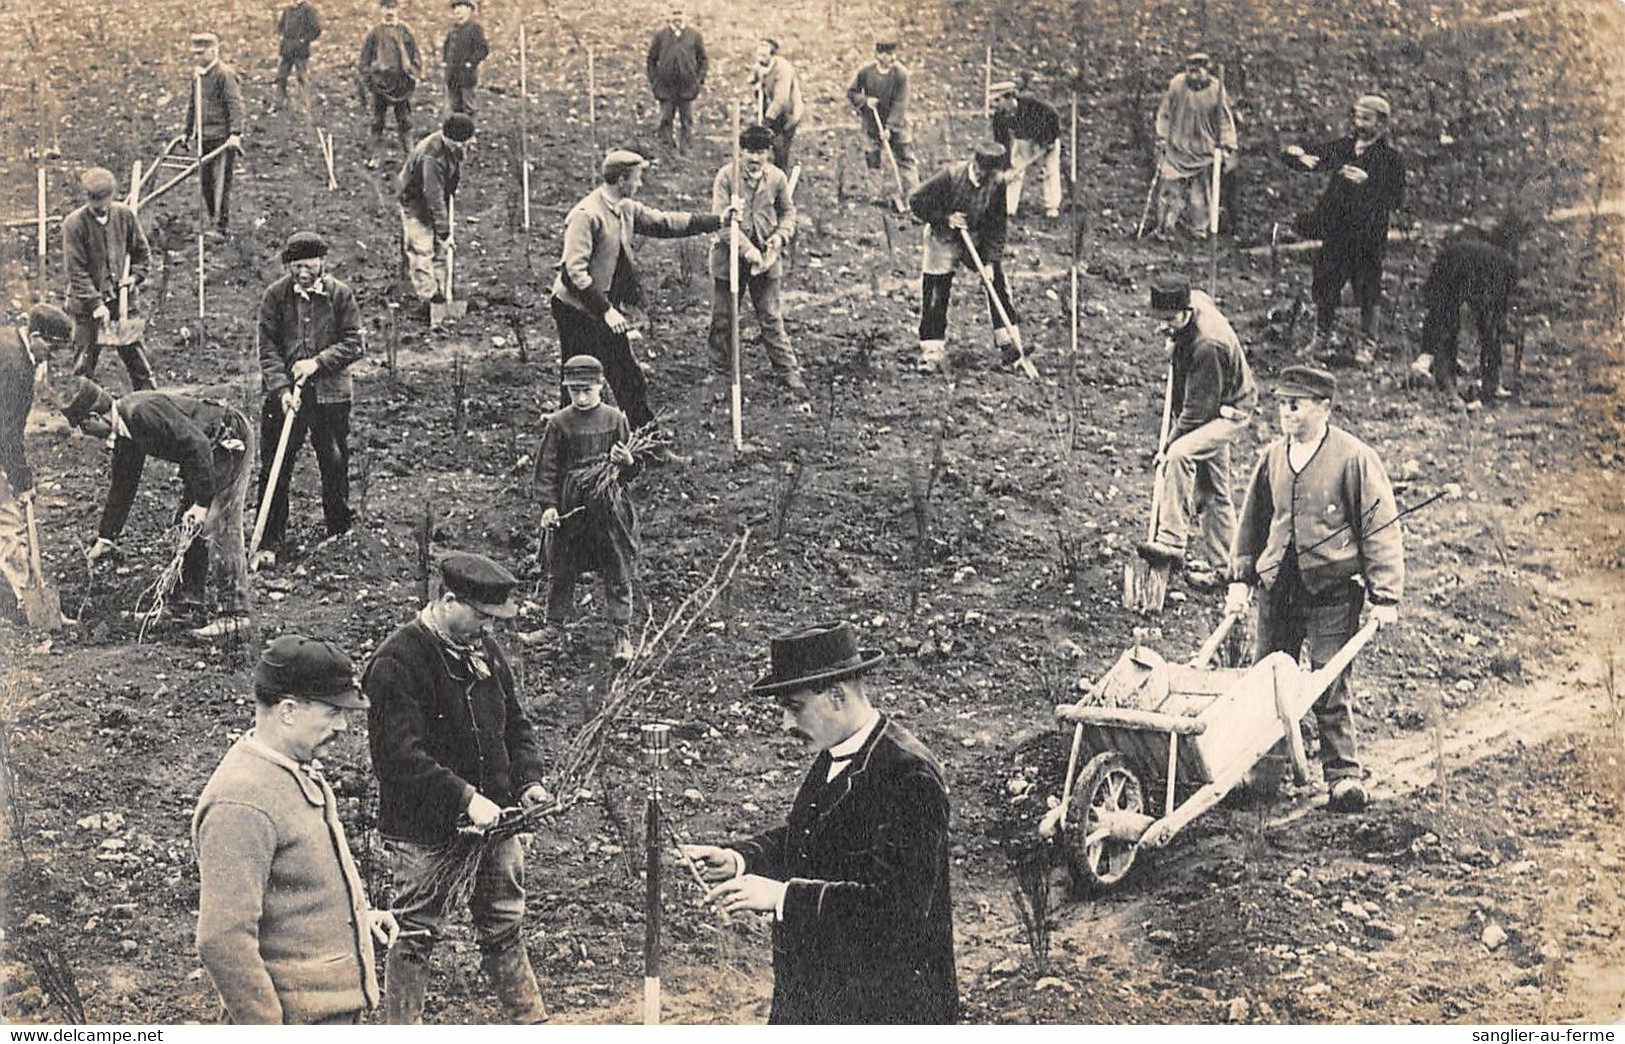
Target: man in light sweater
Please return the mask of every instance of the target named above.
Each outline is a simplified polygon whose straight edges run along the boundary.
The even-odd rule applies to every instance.
[[[354,1024],[379,1002],[372,941],[393,946],[399,930],[392,912],[371,909],[350,852],[333,793],[313,756],[319,747],[347,728],[345,712],[369,707],[368,699],[357,691],[351,659],[332,643],[286,634],[266,647],[255,670],[255,724],[229,749],[200,795],[191,828],[200,874],[197,947],[232,1024]]]

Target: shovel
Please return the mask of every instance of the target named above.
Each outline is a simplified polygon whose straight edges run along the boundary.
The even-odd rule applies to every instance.
[[[967,229],[960,228],[960,236],[981,279],[985,293],[993,304],[1000,321],[1001,328],[1009,332],[1012,338],[1012,343],[1019,353],[1017,364],[1028,379],[1037,380],[1039,375],[1020,341],[1016,328],[994,286],[991,269],[985,266]]]
[[[117,318],[102,324],[96,333],[98,345],[121,347],[139,343],[144,336],[145,318],[129,316],[129,298],[131,279],[131,259],[127,250],[123,259],[119,285]],[[137,208],[139,187],[142,181],[140,161],[136,161],[133,169],[131,189],[127,203],[133,211]]]
[[[31,497],[24,504],[29,552],[29,579],[19,593],[19,601],[30,627],[50,631],[59,630],[63,624],[59,595],[44,582],[39,539],[33,503]]]
[[[448,223],[450,234],[446,241],[446,280],[444,296],[446,300],[441,303],[430,302],[430,328],[437,327],[447,319],[459,319],[466,315],[467,301],[458,301],[454,299],[455,235],[455,195],[448,199]]]
[[[1125,566],[1123,589],[1123,604],[1125,608],[1142,613],[1160,612],[1164,606],[1171,563],[1165,560],[1153,563],[1136,554],[1133,560]],[[1171,361],[1167,373],[1164,402],[1158,446],[1158,457],[1166,450],[1171,418],[1173,390],[1173,371]],[[1166,463],[1155,468],[1152,505],[1148,525],[1147,540],[1154,540],[1160,512]]]
[[[878,111],[878,104],[871,99],[869,106],[877,125],[879,139],[885,156],[893,173],[897,191],[892,200],[893,207],[899,214],[908,213],[908,208],[905,200],[906,196],[898,162],[891,147],[889,133]]]
[[[285,410],[283,423],[262,499],[256,517],[255,524],[247,554],[251,565],[260,547],[268,521],[270,506],[273,500],[285,461],[288,446],[294,425],[301,406],[303,382],[294,384],[291,402]]]

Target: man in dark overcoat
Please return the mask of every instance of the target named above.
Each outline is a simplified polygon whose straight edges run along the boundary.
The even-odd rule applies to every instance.
[[[860,677],[883,659],[880,651],[860,650],[850,623],[815,625],[772,639],[770,672],[751,687],[753,694],[773,696],[782,707],[784,727],[818,754],[793,803],[787,824],[727,846],[689,845],[683,849],[714,887],[709,897],[731,912],[757,912],[772,915],[775,982],[770,1024],[942,1024],[955,1022],[959,1007],[954,957],[948,857],[949,795],[940,764],[910,732],[871,705]]]
[[[686,25],[686,13],[680,5],[674,4],[670,9],[667,25],[658,30],[652,38],[646,61],[648,82],[660,108],[660,118],[657,132],[664,143],[685,154],[691,146],[693,130],[693,105],[707,78],[708,58],[702,36],[697,29]],[[680,139],[674,131],[674,119],[680,127]]]

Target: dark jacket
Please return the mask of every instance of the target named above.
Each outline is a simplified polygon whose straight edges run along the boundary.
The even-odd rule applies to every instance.
[[[404,23],[397,23],[392,26],[381,23],[371,29],[364,40],[358,61],[359,74],[369,83],[382,84],[394,84],[404,73],[415,77],[421,74],[421,61],[414,35]]]
[[[99,304],[106,303],[117,318],[118,287],[126,255],[130,259],[132,279],[145,280],[150,256],[149,245],[136,214],[122,203],[112,202],[106,226],[97,222],[88,205],[77,208],[64,219],[62,229],[63,247],[68,269],[68,313],[80,318],[88,317]],[[133,292],[129,301],[134,308]]]
[[[0,326],[0,471],[4,472],[13,493],[21,493],[34,487],[34,477],[26,457],[24,431],[28,414],[33,402],[36,360],[24,339],[26,320],[20,326]]]
[[[948,860],[949,803],[942,769],[926,748],[906,730],[883,715],[871,736],[834,783],[825,784],[830,757],[818,756],[794,801],[787,825],[730,846],[745,857],[745,872],[787,882],[782,919],[773,926],[775,982],[771,1024],[952,1024],[958,1015]]]
[[[1354,155],[1355,138],[1350,135],[1313,146],[1305,151],[1320,158],[1314,171],[1330,175],[1326,189],[1314,210],[1299,219],[1296,229],[1300,234],[1332,243],[1343,243],[1380,252],[1385,244],[1390,212],[1403,204],[1406,175],[1403,161],[1385,139],[1373,143],[1359,156]],[[1370,177],[1364,184],[1355,185],[1338,172],[1346,164],[1366,170]],[[1290,169],[1304,173],[1304,168],[1295,157],[1283,157]]]
[[[1047,103],[1028,95],[1017,95],[1017,108],[1012,114],[999,110],[992,114],[991,123],[994,139],[1005,146],[1008,154],[1013,138],[1034,143],[1047,148],[1059,138],[1060,121],[1057,111]]]
[[[291,4],[282,11],[278,19],[277,28],[282,37],[280,51],[283,57],[307,59],[310,53],[310,44],[321,36],[322,30],[319,15],[315,8],[308,4]]]
[[[441,131],[435,131],[421,139],[409,153],[398,176],[400,205],[422,223],[431,228],[438,239],[444,240],[451,235],[447,202],[458,189],[463,152],[444,139]]]
[[[1002,259],[1008,230],[1005,185],[991,174],[982,176],[980,185],[971,184],[970,175],[971,160],[949,165],[919,187],[909,198],[909,208],[917,219],[929,225],[931,236],[946,245],[951,245],[964,264],[970,266],[971,260],[964,250],[962,237],[948,225],[949,216],[956,212],[965,213],[972,239],[983,262],[989,264]]]
[[[114,541],[123,530],[138,489],[147,456],[178,464],[188,506],[209,506],[227,476],[217,466],[216,451],[227,438],[242,441],[248,425],[240,413],[224,403],[173,393],[149,390],[132,392],[117,400],[115,408],[129,434],[115,437],[111,469],[111,486],[98,531],[100,537]]]
[[[511,669],[497,644],[490,638],[481,639],[490,675],[480,679],[457,659],[444,653],[441,641],[417,618],[393,632],[366,663],[361,686],[372,702],[368,715],[369,744],[374,771],[380,782],[377,827],[382,835],[435,846],[453,837],[457,822],[476,792],[503,807],[514,805],[528,785],[542,781],[542,761],[533,729],[520,706]]]
[[[867,98],[874,97],[880,118],[896,140],[903,140],[908,128],[907,109],[908,85],[908,73],[900,63],[895,63],[889,73],[882,73],[874,62],[862,67],[855,75],[847,90],[848,102],[858,111],[865,133],[872,138],[878,138],[878,128],[867,106]]]
[[[489,56],[489,46],[482,28],[477,22],[471,20],[454,26],[448,31],[443,44],[442,53],[447,84],[455,86],[474,86],[477,82],[478,66]]]
[[[323,292],[311,291],[309,304],[305,309],[291,273],[277,280],[263,293],[259,314],[259,359],[266,396],[276,396],[292,387],[291,370],[293,363],[303,359],[316,359],[320,368],[308,382],[319,403],[349,402],[354,394],[349,368],[363,356],[359,309],[350,286],[324,272],[316,284]]]
[[[1205,292],[1191,290],[1192,321],[1173,334],[1173,403],[1177,413],[1170,430],[1170,443],[1221,416],[1223,406],[1248,414],[1257,408],[1258,393],[1249,364],[1232,327]]]
[[[237,74],[233,68],[218,59],[201,77],[201,91],[203,104],[202,121],[202,135],[205,141],[220,141],[230,136],[243,134],[245,126],[245,108]],[[195,92],[190,81],[187,87],[188,104],[184,132],[189,138],[196,130]]]
[[[708,59],[701,34],[693,26],[685,26],[679,35],[667,25],[654,34],[647,56],[647,79],[657,100],[691,100],[698,95],[707,75]]]

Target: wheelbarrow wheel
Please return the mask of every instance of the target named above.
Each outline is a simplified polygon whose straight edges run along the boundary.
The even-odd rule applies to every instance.
[[[1114,751],[1097,755],[1083,767],[1073,789],[1065,820],[1066,839],[1065,852],[1074,888],[1082,892],[1097,893],[1113,887],[1128,874],[1133,865],[1138,842],[1108,837],[1087,844],[1087,840],[1100,824],[1102,815],[1117,812],[1145,814],[1144,791],[1139,778],[1122,755]]]

